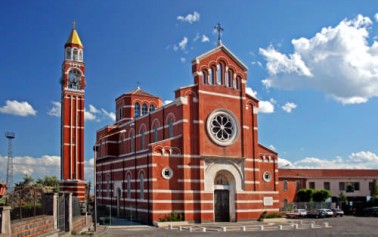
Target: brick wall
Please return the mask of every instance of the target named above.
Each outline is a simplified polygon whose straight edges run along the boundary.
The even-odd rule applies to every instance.
[[[39,216],[41,217],[23,219],[21,220],[12,221],[11,228],[11,236],[14,237],[19,237],[26,236],[31,237],[36,236],[40,236],[47,233],[54,231],[54,221],[53,216]]]

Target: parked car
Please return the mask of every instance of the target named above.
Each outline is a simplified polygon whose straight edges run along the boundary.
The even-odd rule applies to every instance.
[[[363,209],[360,212],[356,213],[360,216],[373,216],[378,217],[378,207],[376,206],[372,206],[374,207],[367,207]]]
[[[326,217],[326,213],[324,211],[320,210],[310,210],[309,212],[308,210],[306,217],[311,218],[322,218]]]
[[[289,218],[303,218],[307,216],[307,211],[304,209],[297,209],[291,212],[286,213],[286,217]]]
[[[334,215],[333,211],[331,209],[327,209],[324,208],[320,209],[317,210],[324,212],[326,217],[333,217]]]
[[[344,211],[340,209],[336,209],[338,208],[334,209],[330,209],[332,210],[335,217],[340,216],[341,218],[344,214]]]

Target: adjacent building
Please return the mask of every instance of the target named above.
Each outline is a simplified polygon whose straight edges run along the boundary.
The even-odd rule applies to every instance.
[[[378,170],[368,170],[338,169],[279,169],[279,175],[280,189],[279,187],[280,195],[280,201],[283,206],[289,203],[295,202],[295,198],[296,192],[300,189],[308,188],[309,189],[321,189],[330,190],[332,197],[332,202],[338,203],[337,202],[341,192],[346,196],[349,202],[353,205],[353,202],[366,202],[370,196],[370,192],[373,184],[373,180],[378,178]]]

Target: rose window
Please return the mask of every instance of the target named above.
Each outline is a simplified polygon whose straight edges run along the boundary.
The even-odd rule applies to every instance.
[[[207,124],[208,134],[209,132],[210,137],[213,141],[219,145],[226,146],[232,144],[235,140],[237,133],[238,128],[237,126],[237,122],[233,115],[225,111],[216,111],[211,114],[208,119]]]

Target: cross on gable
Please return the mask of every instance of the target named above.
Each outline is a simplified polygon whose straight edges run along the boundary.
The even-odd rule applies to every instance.
[[[222,30],[223,32],[224,30],[221,26],[219,22],[214,28],[217,32],[218,36],[218,44],[217,44],[218,46],[222,44],[221,39]]]

